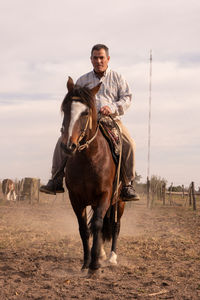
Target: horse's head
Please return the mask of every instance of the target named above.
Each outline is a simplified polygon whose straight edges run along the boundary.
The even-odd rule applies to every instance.
[[[86,87],[82,87],[74,85],[73,80],[69,77],[67,82],[67,86],[68,92],[63,101],[61,108],[64,114],[63,125],[63,130],[61,146],[66,153],[70,155],[80,146],[80,142],[85,139],[96,130],[97,116],[94,96],[98,92],[100,85],[97,86],[90,90],[90,89]]]

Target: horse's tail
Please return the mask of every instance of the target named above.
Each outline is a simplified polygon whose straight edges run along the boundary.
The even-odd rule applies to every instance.
[[[112,237],[115,224],[115,207],[112,205],[111,205],[106,214],[103,221],[102,235],[104,242],[105,240],[110,241]]]

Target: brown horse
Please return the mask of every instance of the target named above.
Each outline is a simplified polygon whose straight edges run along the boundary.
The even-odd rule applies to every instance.
[[[2,182],[2,192],[4,196],[4,199],[9,200],[15,201],[17,198],[16,192],[15,189],[15,183],[10,179],[4,179]]]
[[[65,179],[68,190],[71,203],[78,220],[79,226],[79,230],[82,241],[84,253],[84,260],[82,269],[89,268],[89,273],[94,273],[100,266],[100,260],[105,254],[103,247],[103,242],[107,239],[112,241],[110,262],[116,263],[116,245],[120,227],[120,219],[123,213],[125,204],[118,198],[115,202],[117,203],[112,203],[113,187],[116,171],[116,166],[113,160],[109,145],[99,129],[94,95],[98,92],[100,85],[96,86],[91,90],[86,87],[75,86],[70,76],[67,83],[68,92],[63,101],[61,108],[64,113],[63,125],[64,129],[61,146],[68,155],[66,167]],[[91,206],[93,211],[93,215],[89,227],[87,223],[87,216],[86,207]],[[90,231],[93,236],[93,242],[91,250],[89,244]],[[117,217],[114,216],[117,209]]]

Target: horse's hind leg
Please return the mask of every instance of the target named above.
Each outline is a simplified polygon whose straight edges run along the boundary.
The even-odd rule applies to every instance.
[[[109,259],[109,262],[112,264],[117,264],[117,256],[116,252],[117,248],[117,241],[120,229],[120,220],[118,220],[118,221],[114,223],[112,235],[112,242],[111,251]]]
[[[116,255],[117,249],[117,242],[120,230],[120,220],[122,215],[123,215],[125,204],[124,202],[118,202],[118,216],[117,221],[116,223],[114,219],[113,221],[112,238],[112,242],[111,251],[109,259],[109,262],[116,265],[117,263],[117,253]]]
[[[102,242],[100,252],[100,256],[99,257],[101,261],[105,261],[107,257],[106,254],[104,247],[104,245]]]

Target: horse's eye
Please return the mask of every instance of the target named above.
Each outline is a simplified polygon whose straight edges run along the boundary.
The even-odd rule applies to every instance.
[[[81,116],[87,116],[88,115],[88,111],[85,111],[81,113]]]

